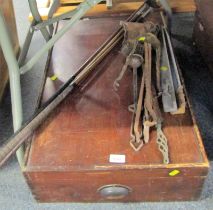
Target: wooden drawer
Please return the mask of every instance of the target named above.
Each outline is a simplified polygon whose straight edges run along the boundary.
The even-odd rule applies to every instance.
[[[129,201],[133,202],[144,201],[170,201],[175,200],[179,201],[188,200],[193,200],[198,199],[200,194],[205,177],[193,176],[185,176],[180,175],[175,177],[170,177],[168,172],[172,170],[167,170],[167,177],[158,177],[155,170],[151,171],[152,176],[144,176],[143,170],[135,169],[122,169],[114,171],[109,170],[103,171],[68,172],[59,173],[47,172],[32,172],[24,174],[28,182],[29,183],[33,183],[33,185],[30,184],[31,187],[36,199],[42,202],[85,202],[120,201],[125,202]],[[101,189],[105,188],[114,187],[118,186],[129,189],[128,194],[114,194],[111,190],[111,194],[101,195]],[[184,171],[184,169],[180,172]]]
[[[129,87],[131,85],[132,73],[128,72],[123,80],[118,92],[113,91],[113,82],[121,69],[124,59],[119,52],[120,46],[118,46],[98,65],[94,72],[61,103],[35,133],[30,149],[25,168],[23,172],[30,187],[36,199],[41,202],[85,202],[108,201],[149,201],[192,200],[198,199],[209,167],[200,135],[189,104],[187,105],[185,114],[173,116],[169,114],[164,114],[164,132],[168,139],[170,159],[171,163],[167,165],[162,164],[162,156],[157,147],[155,130],[151,131],[150,143],[146,145],[137,153],[129,146],[131,114],[126,107],[132,102],[132,96]],[[79,65],[85,61],[107,38],[119,25],[120,18],[111,18],[81,21],[58,42],[54,48],[43,94],[43,103],[51,94],[50,88],[54,92],[69,77],[78,69]],[[105,187],[124,187],[130,192],[125,196],[102,196],[98,189]],[[125,155],[125,162],[121,164],[109,163],[110,154],[120,154]],[[49,78],[53,75],[58,77],[53,81]],[[110,190],[117,190],[119,188],[106,188]],[[66,23],[60,22],[59,28]]]

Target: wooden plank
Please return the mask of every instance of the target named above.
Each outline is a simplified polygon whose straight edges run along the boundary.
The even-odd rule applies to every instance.
[[[170,5],[172,8],[174,12],[191,12],[195,11],[195,4],[194,0],[186,0],[182,1],[178,0],[169,0]],[[61,4],[65,5],[67,4],[80,3],[84,0],[60,0]],[[138,2],[144,2],[140,0],[115,0],[114,3],[115,4],[120,3],[133,2],[131,3]],[[107,2],[104,0],[103,0],[103,2]]]
[[[195,4],[194,0],[186,0],[182,1],[178,0],[169,0],[168,2],[170,3],[171,7],[178,11],[185,11],[187,7],[187,10],[191,10],[194,11],[195,5]],[[60,0],[61,4],[65,5],[67,4],[80,3],[84,0]],[[122,3],[127,2],[144,2],[140,0],[117,0],[113,1],[115,3],[113,4],[124,2]],[[103,2],[105,2],[107,1],[103,0]]]
[[[71,4],[75,4],[83,2],[83,0],[60,0],[61,4],[64,5]],[[122,3],[133,2],[131,3],[136,2],[141,2],[141,3],[145,1],[142,0],[117,0],[113,1],[113,3],[114,5],[118,3]],[[107,0],[102,0],[102,3],[105,3],[106,1]]]
[[[79,172],[75,171],[71,172],[70,171],[58,172],[59,171],[45,172],[40,171],[32,172],[24,172],[25,177],[32,190],[32,193],[39,202],[108,202],[112,201],[125,202],[154,201],[179,201],[196,200],[199,198],[205,178],[197,176],[185,177],[175,176],[177,177],[158,177],[158,174],[153,170],[154,177],[142,176],[143,170],[136,169],[134,170],[120,170],[112,171],[108,170],[104,171],[91,171]],[[103,198],[98,191],[99,188],[111,184],[120,184],[129,187],[131,191],[128,196],[119,199],[111,199]]]
[[[91,9],[86,15],[87,16],[94,16],[107,15],[119,13],[130,13],[138,8],[143,2],[144,1],[139,1],[135,0],[131,2],[129,1],[131,0],[119,0],[121,3],[114,4],[113,8],[111,9],[107,9],[105,4],[100,4]],[[195,5],[194,0],[178,1],[180,0],[170,0],[170,4],[174,12],[194,12],[195,10]],[[56,12],[54,16],[57,16],[62,14],[66,12],[74,10],[77,6],[66,6],[66,4],[76,3],[80,3],[84,0],[61,0],[61,3],[65,5],[64,6],[62,5]],[[39,11],[41,15],[43,20],[47,20],[48,14],[49,9],[47,8],[40,8]],[[32,20],[32,15],[30,14],[29,18],[31,22]]]
[[[124,13],[130,13],[139,8],[143,3],[139,2],[136,2],[132,3],[129,2],[125,3],[120,3],[113,6],[113,8],[109,9],[108,10],[105,4],[99,4],[93,8],[89,10],[86,14],[86,16],[107,15],[105,14],[111,15],[109,14]],[[63,6],[65,7],[61,7],[57,10],[56,15],[58,15],[64,13],[66,11],[70,11],[75,9],[77,7],[75,6]]]
[[[11,40],[13,44],[15,54],[17,55],[19,51],[19,44],[16,27],[14,12],[12,0],[4,1],[5,0],[0,0],[0,5],[1,11],[2,11],[5,18],[6,22],[9,32]],[[7,84],[9,76],[8,74],[7,65],[2,51],[0,47],[0,80],[1,78],[0,85],[0,102],[2,98],[4,93],[4,90]]]
[[[134,11],[139,8],[142,3],[141,2],[138,2],[134,3],[121,3],[116,5],[111,9],[107,9],[105,4],[100,4],[94,7],[87,12],[85,16],[89,17],[93,16],[110,15],[118,13],[123,13],[128,14]],[[58,9],[54,15],[54,16],[58,16],[62,14],[73,10],[76,9],[77,6],[63,6],[59,8]],[[39,9],[40,14],[43,20],[46,20],[48,16],[48,14],[49,8],[43,8]],[[29,18],[31,22],[33,18],[31,14],[30,14]]]

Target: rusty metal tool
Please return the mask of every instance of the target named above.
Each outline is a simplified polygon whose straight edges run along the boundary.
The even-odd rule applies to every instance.
[[[142,138],[143,137],[142,134],[141,124],[140,121],[141,115],[143,108],[144,89],[145,84],[144,83],[144,77],[142,77],[142,81],[141,82],[139,94],[138,98],[137,105],[134,118],[133,117],[132,126],[132,133],[131,137],[130,144],[133,148],[136,151],[140,150],[140,149],[143,145],[144,144]],[[142,74],[143,72],[143,67],[142,69]]]

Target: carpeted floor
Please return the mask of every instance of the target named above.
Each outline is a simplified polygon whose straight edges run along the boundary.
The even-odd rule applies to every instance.
[[[193,106],[194,111],[203,139],[208,156],[211,161],[211,165],[213,165],[213,90],[213,77],[204,63],[199,53],[193,45],[192,37],[193,23],[193,14],[179,14],[174,16],[172,36],[175,47],[175,51],[185,80],[187,90]],[[196,202],[178,202],[156,203],[128,203],[124,204],[120,203],[112,204],[79,204],[75,203],[71,204],[39,204],[34,200],[22,175],[15,158],[13,158],[0,172],[0,210],[5,210],[50,209],[104,209],[157,209],[161,210],[180,209],[192,210],[190,209],[209,210],[213,210],[213,171],[210,172],[204,188],[201,200]],[[28,73],[21,78],[24,113],[24,120],[28,119],[35,108],[36,101],[38,96],[38,88],[41,83],[41,79],[43,74],[46,56],[45,55],[36,66]],[[12,134],[12,122],[10,104],[10,96],[8,87],[3,103],[0,106],[0,144]],[[22,46],[26,34],[28,25],[27,18],[29,12],[27,0],[13,0],[17,19],[17,24],[20,42]],[[33,44],[30,50],[29,57],[31,57],[41,45],[45,42],[38,32],[33,40]]]

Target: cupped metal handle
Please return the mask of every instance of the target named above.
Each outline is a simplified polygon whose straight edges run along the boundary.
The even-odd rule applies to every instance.
[[[131,188],[128,187],[128,186],[117,184],[112,184],[110,185],[106,185],[101,187],[97,190],[103,198],[110,199],[121,199],[127,196],[132,192]]]

